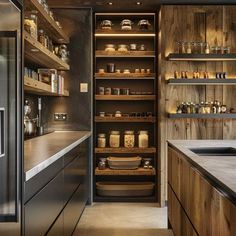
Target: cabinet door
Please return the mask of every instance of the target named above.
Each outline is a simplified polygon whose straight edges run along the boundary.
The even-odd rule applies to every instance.
[[[220,236],[220,196],[218,191],[199,173],[196,169],[190,168],[190,198],[189,217],[196,229],[200,236],[205,236]]]
[[[50,236],[64,236],[63,231],[63,225],[64,221],[63,214],[62,212],[56,221],[53,225],[49,232],[45,235]]]
[[[179,202],[171,188],[169,186],[168,194],[169,192],[168,200],[169,198],[169,203],[170,211],[169,211],[171,215],[169,218],[169,220],[170,222],[175,236],[197,236],[197,234],[194,229],[192,225],[181,206],[180,202]]]
[[[25,212],[25,236],[43,236],[48,230],[55,220],[59,214],[63,207],[63,174],[61,173],[51,181],[35,196],[26,204],[24,208]]]
[[[220,221],[220,235],[225,236],[235,236],[236,234],[236,205],[235,205],[222,195],[221,194],[220,201],[221,210]]]
[[[85,192],[85,187],[83,184],[79,186],[79,187],[70,200],[66,206],[64,210],[64,236],[68,236],[72,235],[72,234],[81,215],[85,206],[87,200]]]

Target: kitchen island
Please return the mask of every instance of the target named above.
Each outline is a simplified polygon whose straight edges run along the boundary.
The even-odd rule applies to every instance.
[[[236,234],[236,153],[234,153],[236,149],[236,141],[230,140],[173,140],[168,142],[168,215],[169,225],[173,230],[175,235],[183,235],[187,236],[194,235],[218,235],[231,236]]]
[[[72,234],[87,202],[89,198],[89,171],[90,141],[91,131],[58,131],[49,134],[25,141],[24,178],[25,178],[24,185],[24,235],[32,235],[36,236],[45,235],[51,235],[64,236]]]

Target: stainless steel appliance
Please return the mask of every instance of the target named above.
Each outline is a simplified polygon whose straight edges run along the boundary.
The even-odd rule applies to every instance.
[[[21,5],[19,1],[1,0],[0,3],[0,235],[11,236],[21,235],[21,199],[22,161],[22,113],[21,109],[22,105],[22,100],[21,96],[22,92],[21,59],[21,39],[22,35],[21,30]]]

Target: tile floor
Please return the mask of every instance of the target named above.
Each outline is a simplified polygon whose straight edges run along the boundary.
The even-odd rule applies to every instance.
[[[159,208],[154,204],[116,203],[97,203],[92,206],[87,206],[82,216],[73,236],[170,236],[174,235],[167,229],[167,208]]]

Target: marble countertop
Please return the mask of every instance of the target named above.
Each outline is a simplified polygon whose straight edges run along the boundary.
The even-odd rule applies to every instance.
[[[177,149],[186,156],[193,165],[201,172],[215,182],[218,188],[227,195],[232,198],[236,201],[236,156],[200,156],[196,154],[190,150],[191,148],[218,147],[231,147],[236,149],[236,140],[168,140],[169,145]]]
[[[60,158],[92,135],[90,131],[55,131],[55,132],[25,141],[24,144],[24,165],[25,181],[27,181],[34,176]]]

